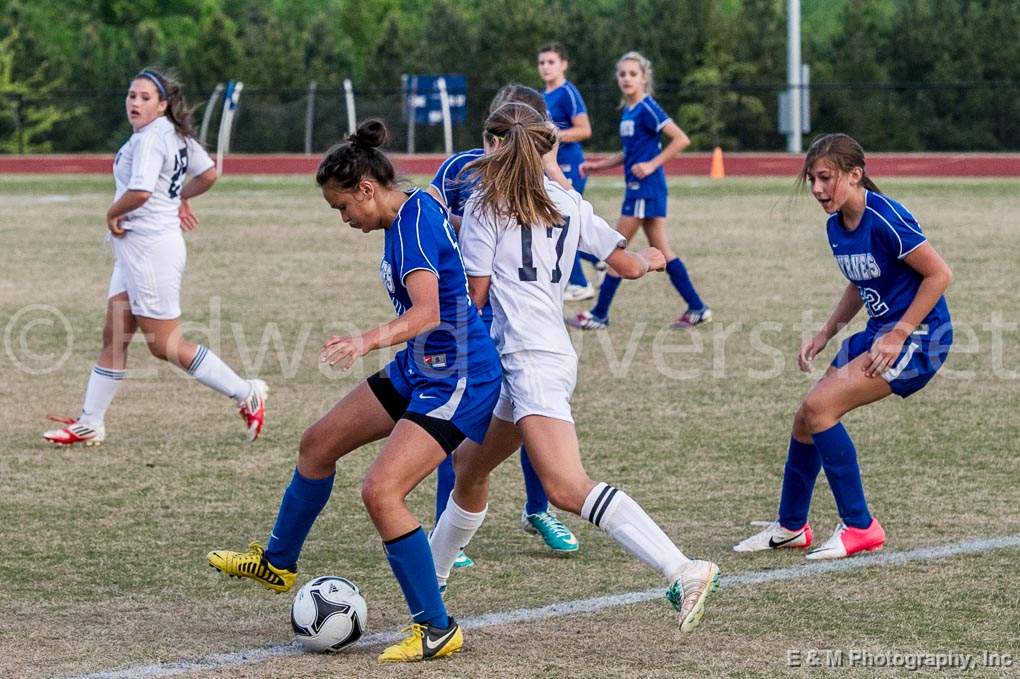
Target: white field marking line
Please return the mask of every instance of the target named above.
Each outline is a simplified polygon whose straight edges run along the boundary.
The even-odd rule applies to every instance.
[[[1020,546],[1020,534],[995,538],[969,541],[897,552],[855,557],[851,559],[819,562],[771,570],[755,571],[721,578],[720,588],[793,580],[833,572],[853,571],[874,566],[891,566]],[[305,653],[298,643],[294,642],[230,653],[210,655],[196,659],[127,667],[123,669],[76,676],[70,679],[123,679],[165,677],[206,670],[211,670]],[[533,622],[568,615],[594,612],[613,607],[644,602],[663,597],[663,589],[656,589],[557,603],[542,607],[491,613],[464,619],[460,623],[464,629],[481,629],[504,624]],[[357,642],[352,648],[363,648],[391,643],[402,636],[396,632],[382,632],[368,635]]]

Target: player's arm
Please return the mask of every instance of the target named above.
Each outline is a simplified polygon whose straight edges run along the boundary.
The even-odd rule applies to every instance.
[[[682,129],[673,121],[669,121],[662,127],[661,131],[669,140],[668,144],[654,157],[648,161],[634,164],[630,170],[640,179],[651,174],[690,145],[690,139]]]
[[[893,329],[876,338],[869,352],[872,362],[865,371],[870,376],[879,375],[890,367],[898,357],[903,345],[921,322],[933,309],[952,281],[952,270],[930,243],[924,242],[904,257],[904,262],[922,276],[922,281],[913,300]]]
[[[325,344],[320,355],[320,360],[334,366],[339,363],[343,369],[349,368],[357,359],[373,350],[403,343],[440,325],[439,292],[439,280],[433,271],[419,269],[409,273],[403,280],[411,301],[411,307],[398,317],[359,336],[333,336]]]
[[[812,361],[824,348],[830,339],[836,335],[859,311],[863,305],[858,288],[852,283],[848,283],[838,303],[816,335],[803,343],[798,353],[798,365],[802,371],[808,372]]]
[[[468,276],[469,293],[473,302],[479,310],[483,309],[488,302],[491,280],[491,276]]]
[[[597,172],[613,168],[622,164],[624,160],[624,153],[620,151],[597,161],[586,161],[581,164],[580,169],[581,176],[586,176],[591,172]]]
[[[626,279],[638,279],[650,271],[660,271],[664,269],[666,263],[664,255],[657,249],[653,247],[649,247],[638,252],[634,252],[623,248],[617,248],[605,260],[615,273]]]
[[[589,139],[592,134],[589,118],[586,113],[582,113],[575,116],[571,119],[571,127],[560,130],[558,134],[560,141],[566,143],[583,141]]]
[[[180,199],[180,205],[178,211],[181,229],[185,231],[191,231],[198,225],[199,219],[190,206],[189,199],[202,194],[209,190],[219,177],[215,168],[211,166],[208,170],[190,179],[181,190]]]
[[[151,195],[151,191],[132,190],[128,190],[109,207],[106,216],[106,224],[111,233],[116,237],[122,237],[126,231],[119,225],[125,215],[141,207],[147,202]]]

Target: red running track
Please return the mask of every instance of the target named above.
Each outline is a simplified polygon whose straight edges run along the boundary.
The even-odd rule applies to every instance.
[[[1020,177],[1020,154],[1008,153],[877,153],[868,155],[868,172],[875,176],[954,177]],[[83,154],[79,155],[0,155],[0,173],[92,173],[107,174],[111,172],[113,156],[104,154]],[[227,155],[223,166],[226,174],[261,174],[265,175],[314,174],[320,155],[237,155]],[[731,153],[724,156],[725,173],[729,176],[797,176],[803,156],[784,153]],[[411,175],[433,175],[445,157],[438,154],[407,155],[393,154],[392,158],[399,173]],[[671,175],[708,176],[711,160],[711,153],[685,153],[666,164],[666,172]],[[614,172],[605,174],[621,174],[618,167]],[[599,154],[592,154],[589,158],[597,158]]]

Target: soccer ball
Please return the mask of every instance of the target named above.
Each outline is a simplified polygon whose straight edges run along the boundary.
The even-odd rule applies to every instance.
[[[339,651],[352,644],[360,638],[366,630],[367,616],[367,605],[357,586],[347,579],[336,576],[321,576],[307,583],[297,593],[291,609],[291,622],[295,637],[306,649],[317,652]]]

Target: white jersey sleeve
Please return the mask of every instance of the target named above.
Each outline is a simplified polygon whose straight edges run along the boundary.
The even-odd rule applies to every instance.
[[[134,141],[130,163],[130,178],[127,185],[127,190],[154,192],[165,162],[165,149],[161,138],[154,134],[138,134]]]
[[[191,178],[202,174],[216,165],[205,149],[197,139],[189,137],[186,140],[188,163],[186,172]]]
[[[601,260],[607,259],[617,248],[627,248],[627,240],[616,230],[609,226],[607,222],[599,216],[595,214],[592,205],[582,198],[579,202],[580,232],[578,249],[597,257]]]
[[[494,269],[497,241],[497,226],[489,215],[479,214],[477,201],[470,198],[465,208],[458,238],[466,274],[473,277],[492,276]]]

